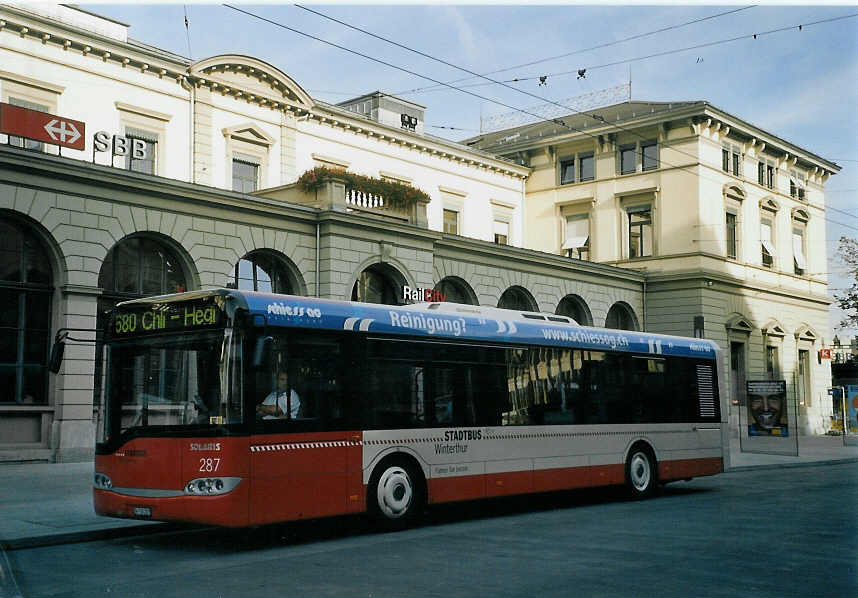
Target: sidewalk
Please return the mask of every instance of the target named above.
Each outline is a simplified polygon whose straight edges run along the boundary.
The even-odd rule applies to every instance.
[[[14,549],[143,533],[153,533],[175,529],[175,524],[106,518],[95,515],[92,505],[93,462],[52,464],[41,463],[25,464],[0,464],[0,485],[4,489],[0,493],[0,553],[4,549]],[[738,438],[732,438],[729,472],[760,468],[794,467],[841,462],[858,462],[858,438],[849,438],[854,443],[844,447],[842,437],[810,437],[800,436],[799,441],[799,457],[740,452]],[[793,438],[786,445],[786,451],[796,446]],[[0,579],[2,579],[2,560],[0,560]]]

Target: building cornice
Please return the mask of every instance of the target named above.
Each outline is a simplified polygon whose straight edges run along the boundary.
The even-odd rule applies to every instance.
[[[805,168],[817,169],[819,176],[835,174],[841,170],[840,166],[728,113],[705,101],[664,111],[637,115],[615,123],[594,119],[584,125],[564,133],[534,137],[514,143],[496,144],[485,148],[501,155],[509,155],[573,142],[588,138],[598,141],[601,136],[620,135],[629,131],[658,125],[669,122],[691,127],[698,136],[704,128],[714,127],[723,137],[732,132],[734,136],[738,134],[756,142],[757,146],[766,145],[768,154],[777,155],[785,160],[801,160]]]
[[[535,272],[541,268],[552,269],[566,269],[578,276],[587,274],[602,280],[606,278],[638,285],[642,284],[645,278],[644,274],[636,271],[583,260],[576,260],[563,256],[512,246],[500,246],[492,242],[445,234],[436,242],[435,257],[440,258],[461,259],[461,253],[466,253],[469,260],[478,260],[481,256],[491,259],[501,259],[507,262],[513,261],[530,265],[531,271]]]
[[[504,158],[484,152],[479,152],[452,142],[435,138],[430,139],[420,135],[410,133],[401,129],[363,118],[355,113],[329,105],[317,103],[312,110],[305,111],[301,115],[320,124],[325,124],[354,134],[376,139],[439,158],[465,165],[472,166],[523,180],[527,179],[533,169],[518,165]]]
[[[679,288],[709,286],[707,282],[713,282],[713,288],[717,290],[714,285],[721,285],[753,293],[763,293],[796,300],[812,302],[824,307],[830,305],[831,301],[826,295],[800,292],[794,289],[787,289],[732,277],[723,273],[706,269],[697,269],[697,270],[663,273],[647,274],[646,281],[649,292],[660,292],[659,286],[663,286],[665,291],[675,290]]]
[[[196,211],[202,206],[268,216],[288,216],[294,220],[315,223],[319,210],[313,208],[201,185],[136,172],[7,146],[0,146],[0,183],[19,184],[57,193],[115,202],[126,203],[121,197],[127,193],[129,203],[138,203],[146,198],[165,199],[189,206],[188,211]]]
[[[93,59],[140,71],[161,78],[174,79],[178,84],[183,80],[190,61],[169,56],[164,53],[135,44],[114,39],[66,25],[57,21],[3,5],[0,9],[0,35],[7,34],[16,35],[67,51],[71,51]]]
[[[707,117],[711,117],[723,127],[729,127],[731,132],[739,132],[755,141],[757,145],[764,143],[766,148],[766,152],[772,155],[780,155],[788,159],[794,158],[803,160],[812,168],[814,167],[830,171],[830,174],[835,174],[841,170],[840,166],[813,153],[787,141],[706,102],[703,113]]]

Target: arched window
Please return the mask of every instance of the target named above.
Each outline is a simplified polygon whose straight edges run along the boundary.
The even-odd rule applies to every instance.
[[[187,283],[179,261],[171,251],[158,241],[143,237],[132,237],[120,241],[108,252],[99,274],[99,285],[104,291],[104,296],[115,296],[117,302],[126,299],[187,291]]]
[[[0,383],[4,389],[0,403],[29,404],[48,404],[47,388],[48,378],[46,366],[49,347],[51,320],[52,275],[47,250],[39,239],[25,226],[14,221],[4,220],[0,222],[0,311]]]
[[[589,309],[585,301],[580,297],[576,295],[568,295],[561,300],[556,309],[556,314],[570,317],[574,319],[578,324],[587,326],[592,325],[592,317]]]
[[[177,256],[162,243],[154,239],[139,236],[126,238],[118,242],[108,253],[101,267],[98,284],[104,291],[98,300],[97,315],[97,329],[103,331],[108,321],[108,315],[118,302],[136,298],[188,291],[188,284],[185,273]],[[96,407],[100,406],[103,345],[96,343],[96,350],[94,392]]]
[[[477,303],[475,295],[468,285],[462,280],[456,277],[448,276],[435,285],[435,290],[443,294],[446,302],[459,304],[476,305]]]
[[[605,323],[606,328],[638,331],[638,324],[637,319],[633,311],[629,305],[622,302],[618,302],[613,305],[608,312]]]
[[[394,280],[393,268],[379,264],[375,264],[365,269],[359,276],[353,287],[351,298],[354,301],[390,305],[401,305],[400,296],[403,281]]]
[[[501,296],[498,302],[498,307],[501,308],[522,311],[537,311],[536,302],[527,290],[519,286],[514,286],[507,289]]]
[[[256,251],[248,254],[241,258],[235,267],[234,283],[235,287],[241,290],[246,290],[284,294],[299,294],[282,260],[272,253],[264,251]]]

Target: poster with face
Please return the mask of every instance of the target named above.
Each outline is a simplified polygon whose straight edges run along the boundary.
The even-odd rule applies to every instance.
[[[786,380],[781,380],[746,381],[748,413],[748,428],[749,436],[788,436],[788,419],[786,395]]]

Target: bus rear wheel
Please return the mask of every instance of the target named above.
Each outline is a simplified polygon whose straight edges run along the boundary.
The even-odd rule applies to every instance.
[[[403,460],[392,460],[378,465],[371,478],[368,490],[368,503],[371,512],[385,527],[395,529],[402,528],[415,521],[419,515],[424,503],[423,491],[421,483],[422,479],[413,467]]]
[[[626,484],[631,497],[638,500],[649,497],[653,494],[658,486],[656,463],[653,453],[647,446],[640,444],[633,447],[629,454],[626,464]]]

